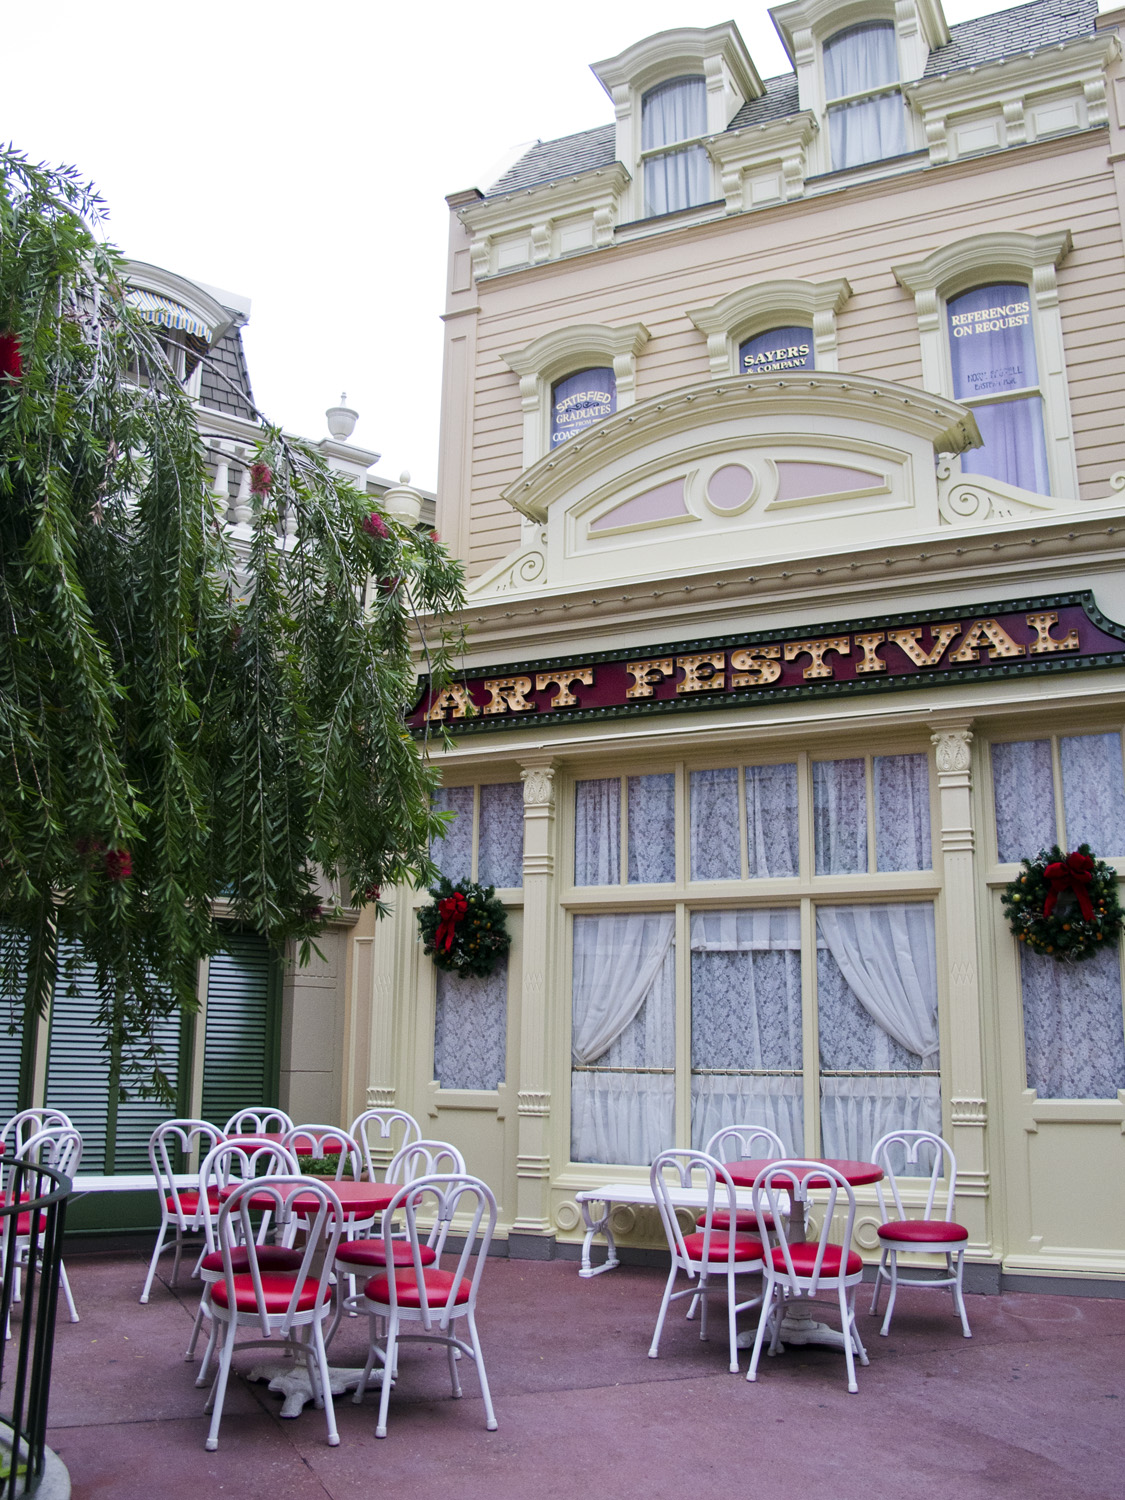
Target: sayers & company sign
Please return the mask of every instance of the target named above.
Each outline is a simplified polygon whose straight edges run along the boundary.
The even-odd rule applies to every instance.
[[[978,680],[1125,665],[1125,629],[1100,614],[1089,591],[1070,594],[819,626],[555,658],[476,670],[435,693],[424,682],[422,695],[408,722],[416,731],[440,720],[459,733],[511,727],[516,721],[540,723],[562,717],[585,720],[753,704],[762,701],[922,687],[961,679]]]

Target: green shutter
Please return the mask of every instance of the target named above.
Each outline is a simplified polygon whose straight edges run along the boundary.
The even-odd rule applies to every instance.
[[[240,1108],[278,1103],[280,1012],[279,977],[276,961],[265,939],[250,933],[232,933],[223,950],[210,959],[207,993],[202,1106],[202,1117],[221,1126]]]

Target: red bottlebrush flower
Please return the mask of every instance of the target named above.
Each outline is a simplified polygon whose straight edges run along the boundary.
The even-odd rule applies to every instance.
[[[440,534],[435,530],[430,532],[430,538],[433,542],[438,543],[440,542]]]
[[[390,533],[382,517],[377,512],[373,512],[362,522],[362,528],[368,535],[382,539],[389,539]]]
[[[85,856],[101,853],[104,847],[101,841],[83,836],[76,841],[76,850],[80,855]]]
[[[17,336],[9,332],[0,333],[0,375],[16,379],[22,377],[22,358],[20,344]]]
[[[104,863],[106,875],[111,880],[116,882],[123,881],[132,875],[131,857],[130,851],[126,849],[111,849],[106,852]]]
[[[255,462],[250,469],[250,487],[252,493],[263,495],[269,492],[272,482],[273,475],[268,465],[262,462]]]
[[[377,884],[372,884],[367,887],[363,893],[365,902],[376,902],[380,899],[381,887]]]
[[[378,580],[377,585],[380,591],[384,594],[389,596],[395,592],[399,587],[402,581],[400,576],[382,578]]]

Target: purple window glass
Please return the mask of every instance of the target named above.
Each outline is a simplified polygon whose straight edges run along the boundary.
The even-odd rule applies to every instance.
[[[1037,388],[1039,380],[1028,286],[1022,284],[996,283],[975,289],[947,302],[954,398],[974,401]],[[1050,492],[1041,398],[1037,393],[1014,400],[993,400],[973,407],[985,446],[964,455],[963,470],[990,477],[1041,493]]]
[[[815,367],[812,330],[806,327],[788,325],[772,329],[744,341],[739,348],[739,373],[755,374],[798,369],[811,369]]]
[[[592,368],[577,373],[557,382],[552,389],[551,430],[551,447],[555,447],[599,420],[615,412],[617,408],[615,376],[611,368]]]

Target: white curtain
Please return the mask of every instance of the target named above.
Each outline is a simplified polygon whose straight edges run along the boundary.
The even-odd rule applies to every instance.
[[[815,874],[865,873],[868,868],[866,779],[865,760],[858,759],[817,761],[813,765],[815,858]]]
[[[507,988],[507,964],[503,961],[491,974],[483,978],[457,975],[438,969],[435,1026],[434,1076],[443,1088],[494,1090],[505,1079]]]
[[[1021,946],[1021,974],[1028,1087],[1035,1088],[1041,1098],[1116,1099],[1118,1089],[1125,1089],[1125,1032],[1122,1008],[1121,959],[1118,948],[1104,948],[1089,959],[1074,963],[1061,962]]]
[[[1049,848],[1056,840],[1054,785],[1050,741],[1041,740],[1026,742],[997,742],[991,748],[997,835],[998,857],[1001,862],[1017,862],[1026,856],[1033,858],[1040,849]]]
[[[669,883],[675,881],[675,777],[672,773],[630,776],[627,783],[628,815],[628,878],[630,883]]]
[[[1098,857],[1125,855],[1125,774],[1123,768],[1121,736],[1117,732],[1098,735],[1064,736],[1059,742],[1066,827],[1066,842],[1070,851],[1084,842],[1089,843]]]
[[[705,79],[688,77],[670,80],[645,94],[642,103],[642,150],[647,151],[697,138],[707,132]],[[703,147],[698,145],[646,160],[644,164],[645,213],[655,215],[707,202],[712,196],[711,163]]]
[[[833,169],[840,169],[905,153],[908,149],[903,99],[897,90],[878,97],[829,108],[829,118]],[[894,25],[887,23],[871,23],[849,28],[829,40],[824,46],[825,95],[831,100],[875,90],[898,81],[899,71]]]
[[[932,863],[929,764],[926,754],[873,757],[877,866],[880,871],[906,871],[930,869]]]
[[[575,789],[575,886],[620,884],[621,875],[620,832],[620,778],[579,781]]]
[[[738,788],[738,771],[733,768],[693,771],[690,776],[690,859],[692,880],[737,879],[741,876]]]
[[[703,146],[693,146],[685,149],[671,152],[646,160],[644,164],[645,205],[646,216],[654,216],[706,203],[712,198],[711,163]]]
[[[691,925],[692,1024],[692,1142],[698,1149],[722,1126],[746,1123],[764,1125],[781,1136],[788,1150],[800,1154],[804,1148],[803,1115],[800,921],[797,908],[693,913]],[[788,1070],[770,1075],[769,1069]]]
[[[454,812],[456,816],[446,827],[445,837],[432,841],[430,853],[442,874],[454,882],[471,879],[472,859],[474,786],[461,787],[442,787],[434,794],[433,805],[435,809]]]
[[[752,879],[798,875],[798,784],[796,763],[749,767],[745,768],[745,786],[749,874]]]
[[[481,785],[478,843],[478,880],[481,884],[502,887],[522,887],[523,833],[523,789],[520,783]]]
[[[825,1155],[867,1160],[879,1135],[896,1128],[921,1128],[941,1132],[940,1079],[919,1076],[920,1071],[939,1067],[936,954],[932,904],[926,903],[856,907],[823,907],[818,910],[818,1020],[821,1069],[822,1147]],[[830,1076],[842,1070],[867,1076]]]
[[[572,1074],[572,1158],[577,1161],[645,1165],[674,1142],[675,1006],[674,915],[639,913],[576,917],[574,927],[572,1056],[579,1066]]]

